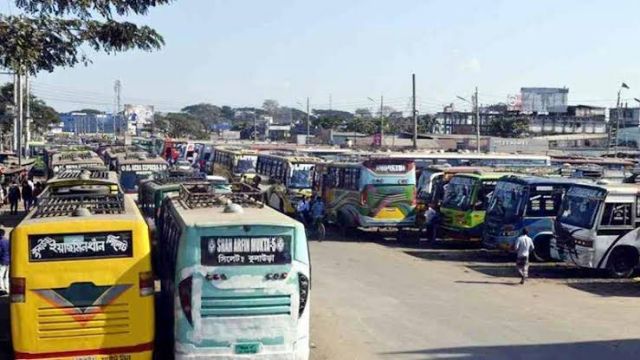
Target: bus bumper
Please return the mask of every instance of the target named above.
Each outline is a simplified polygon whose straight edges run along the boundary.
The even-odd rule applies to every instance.
[[[415,216],[410,216],[412,217],[407,217],[401,220],[377,219],[369,217],[360,217],[360,227],[365,228],[411,228],[416,227],[416,221]]]
[[[485,234],[482,238],[482,243],[484,248],[491,249],[495,249],[505,251],[511,251],[512,247],[515,242],[515,238],[506,236],[487,235]]]
[[[453,228],[440,225],[438,232],[438,237],[444,239],[448,239],[468,241],[482,241],[482,236],[483,226],[479,225],[475,227],[467,228]]]
[[[308,338],[300,338],[293,346],[293,350],[290,346],[286,350],[284,346],[261,346],[259,353],[249,354],[236,354],[232,347],[226,348],[207,348],[195,347],[191,345],[176,344],[177,349],[175,355],[175,360],[202,360],[207,359],[224,360],[250,359],[255,360],[308,360],[310,355],[309,344]]]

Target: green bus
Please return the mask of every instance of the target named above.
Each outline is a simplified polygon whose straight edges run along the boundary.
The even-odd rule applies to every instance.
[[[463,173],[454,175],[446,186],[444,197],[440,210],[441,220],[439,230],[439,235],[443,238],[449,238],[461,240],[465,240],[480,241],[482,237],[483,227],[485,216],[485,212],[489,202],[489,199],[495,188],[497,180],[509,173],[485,172],[479,173]]]

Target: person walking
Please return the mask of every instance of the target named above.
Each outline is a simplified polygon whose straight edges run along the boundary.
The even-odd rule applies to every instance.
[[[8,198],[10,205],[10,214],[12,215],[16,215],[18,210],[18,204],[20,200],[21,196],[21,192],[19,187],[17,183],[15,182],[10,185],[8,193]]]
[[[518,271],[521,277],[520,284],[524,284],[526,279],[528,278],[529,260],[529,256],[531,251],[535,249],[532,239],[528,236],[528,232],[526,228],[523,228],[522,235],[517,238],[514,248],[517,254],[516,265]]]
[[[9,292],[9,276],[10,254],[10,245],[9,241],[5,236],[5,229],[0,229],[0,292],[5,294]]]
[[[430,203],[427,209],[424,214],[425,220],[425,224],[427,235],[429,241],[435,241],[437,233],[437,227],[439,219],[438,213],[435,209],[435,204]]]
[[[33,188],[29,183],[29,182],[25,180],[22,184],[22,197],[24,205],[25,212],[29,212],[30,210],[33,199]]]

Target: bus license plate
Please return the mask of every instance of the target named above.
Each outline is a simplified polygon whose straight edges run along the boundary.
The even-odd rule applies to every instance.
[[[243,343],[241,344],[236,344],[235,347],[235,353],[238,354],[255,354],[259,352],[260,348],[260,343]]]

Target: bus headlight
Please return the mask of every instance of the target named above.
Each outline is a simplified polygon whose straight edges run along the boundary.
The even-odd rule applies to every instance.
[[[308,277],[301,273],[298,273],[299,289],[299,298],[300,296],[299,305],[299,317],[301,317],[306,307],[308,300],[310,284]]]
[[[178,288],[179,292],[179,297],[181,306],[184,314],[189,323],[193,326],[191,300],[192,302],[192,277],[190,276],[181,281]]]

